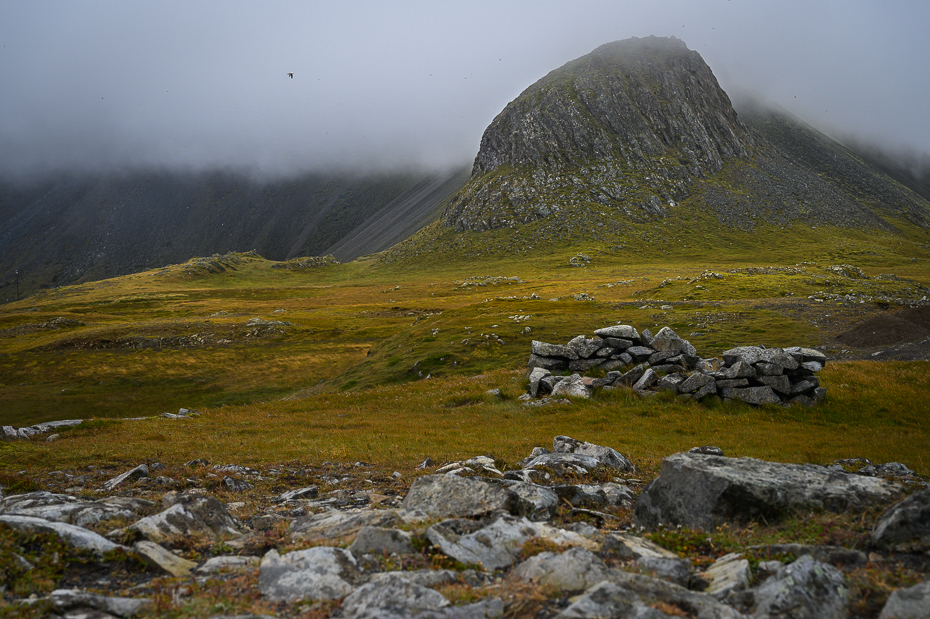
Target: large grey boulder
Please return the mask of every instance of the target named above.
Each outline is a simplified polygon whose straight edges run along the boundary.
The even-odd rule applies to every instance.
[[[168,508],[157,514],[140,519],[128,527],[128,530],[136,532],[146,539],[159,544],[168,543],[176,539],[186,537],[192,534],[201,534],[211,538],[226,538],[237,537],[241,535],[237,522],[226,510],[223,504],[214,497],[202,495],[184,493],[170,496],[169,502],[174,502]]]
[[[900,589],[891,594],[881,612],[878,619],[925,619],[930,616],[930,580],[908,588]]]
[[[872,537],[876,544],[892,545],[904,542],[917,542],[930,548],[930,487],[912,494],[902,501],[886,509],[879,518],[873,530]]]
[[[263,596],[270,601],[296,602],[307,599],[319,599],[326,600],[343,598],[354,591],[353,582],[357,579],[358,573],[356,562],[351,553],[343,549],[323,546],[319,546],[280,555],[274,548],[264,555],[260,565],[259,588]]]
[[[801,509],[822,509],[834,512],[863,511],[874,505],[890,502],[903,495],[898,484],[827,469],[819,466],[775,463],[748,458],[736,459],[692,453],[677,453],[664,459],[660,475],[647,486],[638,499],[634,509],[634,523],[652,529],[664,524],[711,530],[719,524],[730,521],[747,521],[763,517],[769,522],[777,521],[785,514]]]
[[[114,550],[126,548],[106,539],[98,534],[84,528],[62,522],[50,521],[44,519],[29,516],[9,515],[1,515],[0,524],[4,524],[17,531],[36,533],[50,533],[56,535],[74,548],[91,551],[97,555],[101,555]]]
[[[763,386],[740,388],[724,388],[719,390],[719,394],[726,399],[731,399],[740,400],[753,405],[762,405],[764,404],[777,405],[781,404],[781,400],[774,392],[771,386],[767,385]]]
[[[755,619],[843,619],[847,618],[846,603],[851,589],[843,573],[831,566],[817,561],[809,556],[804,556],[796,561],[779,569],[775,575],[767,580],[755,590],[755,603],[752,615]]]
[[[579,534],[540,523],[535,523],[526,519],[504,515],[487,525],[471,520],[451,519],[432,525],[427,531],[427,538],[444,554],[466,564],[480,564],[486,569],[498,569],[512,565],[525,542],[534,537],[547,539],[557,544],[586,547],[595,545]]]
[[[523,581],[534,582],[566,592],[585,590],[608,578],[610,571],[605,562],[589,550],[581,548],[572,548],[562,553],[544,552],[528,559],[514,568],[512,576]]]
[[[529,392],[532,397],[536,397],[538,395],[539,389],[542,379],[543,379],[551,375],[551,371],[538,367],[533,367],[528,374],[529,387],[528,385]]]
[[[419,478],[414,482],[402,504],[405,509],[422,511],[434,518],[445,518],[449,517],[468,518],[480,517],[495,511],[501,511],[520,515],[533,513],[536,507],[519,497],[516,493],[504,487],[479,480],[448,475],[428,475]]]
[[[696,356],[697,352],[693,345],[679,336],[669,327],[663,327],[653,338],[650,343],[650,347],[657,351],[678,354],[683,353],[690,356]]]
[[[118,518],[135,519],[142,513],[154,507],[155,503],[142,499],[127,497],[108,497],[94,501],[83,501],[69,495],[57,494],[45,491],[9,496],[0,501],[0,514],[20,515],[29,516],[73,524],[83,528],[100,521]]]
[[[568,453],[593,457],[602,465],[611,468],[622,470],[633,470],[633,465],[627,458],[612,448],[581,441],[568,436],[560,435],[553,439],[553,453]]]
[[[722,355],[724,362],[727,366],[732,366],[738,361],[742,361],[747,364],[751,365],[763,360],[763,348],[752,346],[744,346],[742,347],[736,347],[725,351]]]

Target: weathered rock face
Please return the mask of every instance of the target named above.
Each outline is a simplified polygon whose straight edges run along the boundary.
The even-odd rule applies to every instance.
[[[484,133],[469,184],[454,198],[445,214],[444,224],[457,230],[483,230],[529,222],[558,212],[562,208],[584,202],[659,215],[689,194],[693,180],[718,172],[727,158],[745,156],[753,141],[703,59],[677,38],[632,38],[603,45],[588,55],[571,62],[533,84],[499,114]]]
[[[915,493],[899,503],[887,509],[880,517],[873,531],[873,541],[878,544],[888,544],[911,543],[930,548],[930,488]]]
[[[859,511],[894,500],[903,494],[899,485],[867,477],[835,471],[820,466],[773,463],[747,458],[737,459],[691,453],[678,453],[664,459],[660,476],[647,486],[636,503],[634,521],[641,526],[654,528],[662,524],[712,530],[718,524],[728,521],[746,521],[762,517],[771,522],[796,509],[823,509],[834,512]]]

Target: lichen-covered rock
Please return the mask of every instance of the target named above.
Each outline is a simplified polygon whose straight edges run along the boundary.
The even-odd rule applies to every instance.
[[[196,533],[212,538],[222,538],[237,537],[241,535],[237,521],[228,513],[222,503],[214,497],[201,495],[184,493],[171,496],[172,505],[160,513],[140,519],[127,528],[148,540],[160,544],[189,536]]]
[[[446,555],[466,564],[480,564],[486,569],[498,569],[513,565],[522,547],[529,539],[539,537],[561,545],[586,547],[595,545],[577,533],[560,529],[543,523],[534,523],[525,518],[503,515],[486,525],[476,521],[456,519],[444,521],[431,526],[427,531],[427,538]]]
[[[872,537],[876,544],[892,545],[904,542],[917,542],[930,548],[930,488],[913,493],[902,501],[886,509],[879,518],[873,530]]]
[[[922,583],[906,588],[895,591],[889,597],[880,614],[878,619],[924,619],[930,616],[930,579]]]
[[[512,576],[522,581],[534,582],[566,592],[585,590],[603,581],[608,579],[610,570],[600,558],[589,550],[582,548],[573,548],[561,553],[545,552],[528,559],[514,568]]]
[[[357,564],[351,553],[339,548],[318,546],[311,548],[292,552],[282,555],[273,549],[266,553],[260,564],[259,589],[266,599],[273,601],[295,602],[308,599],[326,600],[343,598],[354,590],[353,582],[358,578]]]
[[[601,464],[608,467],[623,470],[630,470],[634,467],[627,458],[612,448],[580,441],[568,436],[561,435],[555,437],[553,441],[553,453],[566,453],[590,456],[594,458]]]
[[[819,466],[775,463],[747,458],[738,459],[690,453],[679,453],[664,458],[660,475],[647,486],[638,499],[634,509],[634,523],[651,529],[666,524],[709,530],[722,523],[732,521],[746,521],[763,518],[770,523],[799,509],[822,509],[835,512],[862,511],[902,496],[902,489],[896,484],[831,470]]]
[[[775,575],[767,580],[755,590],[755,604],[752,616],[756,619],[843,619],[847,618],[846,603],[851,589],[843,573],[831,566],[817,561],[809,556],[805,556],[779,570]]]
[[[429,475],[418,478],[413,484],[403,502],[403,508],[410,510],[421,510],[430,516],[439,518],[452,517],[464,518],[479,517],[495,511],[502,511],[519,515],[535,513],[535,507],[512,491],[506,488],[479,480],[448,475]]]

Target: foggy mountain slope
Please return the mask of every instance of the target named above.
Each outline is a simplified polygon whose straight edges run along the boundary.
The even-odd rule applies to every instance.
[[[714,211],[721,226],[752,230],[757,221],[785,225],[795,222],[898,232],[898,221],[928,228],[930,204],[819,132],[770,111],[750,110],[743,121],[699,54],[675,38],[648,37],[608,43],[546,75],[510,103],[485,130],[470,180],[443,212],[443,226],[458,232],[515,228],[541,220],[565,232],[587,234],[597,213],[609,212],[612,222],[594,235],[621,234],[626,224],[676,217],[677,206],[686,201]]]
[[[365,177],[343,175],[307,174],[294,178],[261,182],[230,172],[179,173],[150,171],[115,175],[61,176],[22,186],[0,183],[0,284],[12,285],[16,268],[20,271],[20,292],[23,297],[41,287],[101,279],[180,262],[195,256],[253,249],[266,258],[281,260],[300,255],[319,255],[397,198],[449,175],[414,173],[383,174]],[[0,291],[0,299],[13,298],[12,287]]]
[[[878,214],[906,221],[925,228],[930,225],[927,197],[918,192],[919,183],[912,186],[902,183],[893,172],[904,174],[900,166],[879,166],[853,149],[848,148],[786,112],[748,100],[739,102],[738,109],[743,122],[781,153],[814,172],[857,201],[874,209]]]
[[[447,199],[464,185],[469,175],[468,167],[428,179],[394,199],[362,224],[325,251],[344,263],[360,256],[382,251],[404,240],[413,234],[436,216]]]

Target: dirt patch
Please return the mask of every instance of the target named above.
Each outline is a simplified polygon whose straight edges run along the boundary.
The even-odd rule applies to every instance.
[[[915,308],[910,308],[894,314],[876,316],[860,323],[837,337],[837,341],[845,345],[861,348],[885,346],[924,339],[930,337],[930,306],[922,306]]]

